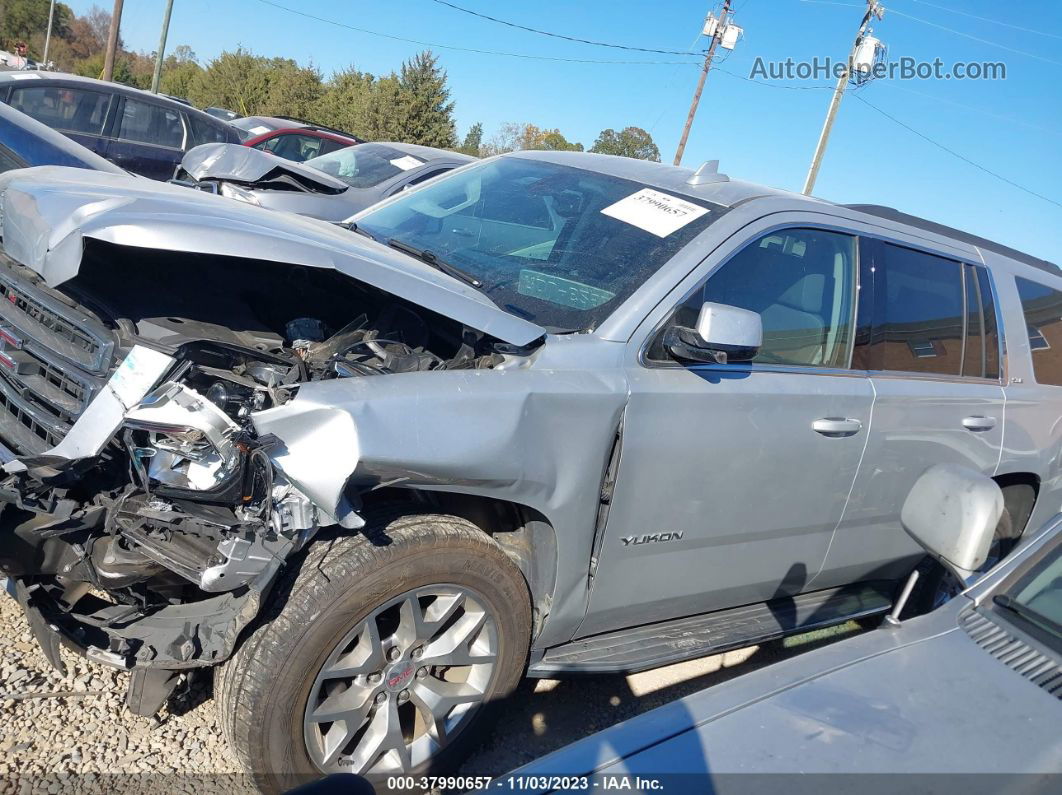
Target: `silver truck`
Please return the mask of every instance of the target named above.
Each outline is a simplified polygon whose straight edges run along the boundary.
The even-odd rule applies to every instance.
[[[843,206],[728,179],[712,163],[694,170],[585,153],[516,153],[463,166],[337,224],[283,214],[182,187],[78,170],[39,167],[0,175],[3,245],[0,299],[0,438],[4,442],[0,564],[43,650],[57,666],[61,642],[100,662],[130,670],[129,707],[150,715],[186,677],[212,666],[225,730],[235,754],[265,789],[279,790],[307,775],[348,771],[374,778],[450,770],[491,712],[522,677],[635,671],[887,611],[913,568],[925,568],[912,603],[928,609],[957,589],[901,527],[899,511],[915,480],[932,464],[960,465],[994,478],[1005,499],[988,563],[1008,553],[1030,520],[1036,527],[1060,508],[1062,281],[1055,266],[977,237],[876,206]]]

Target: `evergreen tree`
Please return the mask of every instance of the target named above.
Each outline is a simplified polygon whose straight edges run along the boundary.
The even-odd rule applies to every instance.
[[[477,122],[470,127],[458,151],[474,156],[479,156],[482,142],[483,132],[483,126],[481,122]]]
[[[457,145],[456,127],[453,115],[454,104],[450,99],[446,73],[438,64],[438,58],[429,50],[418,54],[403,64],[398,80],[399,90],[394,111],[398,122],[399,140],[406,142],[451,149]]]

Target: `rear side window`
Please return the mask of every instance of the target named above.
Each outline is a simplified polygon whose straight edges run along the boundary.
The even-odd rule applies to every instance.
[[[999,377],[999,342],[994,301],[988,273],[985,269],[946,258],[871,239],[864,239],[861,259],[858,318],[852,367],[857,369],[904,372],[995,379]]]
[[[184,140],[184,130],[180,113],[173,109],[133,99],[126,97],[119,123],[118,138],[172,148],[182,148]]]
[[[323,139],[313,136],[295,133],[288,133],[275,136],[265,141],[255,145],[255,148],[263,149],[271,152],[279,157],[297,162],[302,162],[319,155]]]
[[[97,135],[102,133],[109,105],[110,96],[104,93],[73,88],[47,86],[43,87],[17,87],[12,90],[10,106],[55,129],[70,132]]]
[[[1035,378],[1039,384],[1062,385],[1062,358],[1059,347],[1062,343],[1062,293],[1038,283],[1017,277],[1016,283],[1027,328]]]
[[[989,283],[989,275],[987,270],[971,265],[966,265],[965,279],[967,307],[967,333],[963,359],[962,376],[999,379],[999,343],[994,301]]]
[[[219,143],[229,142],[229,138],[225,134],[225,132],[216,125],[207,122],[193,114],[189,113],[186,117],[190,126],[190,138],[189,147],[196,146],[201,144],[218,142]]]
[[[861,296],[861,327],[853,357],[853,366],[860,369],[925,373],[960,376],[962,372],[964,340],[964,316],[967,312],[962,263],[887,243],[868,241],[869,257],[865,257],[860,288]],[[872,315],[872,327],[865,326],[868,309]]]

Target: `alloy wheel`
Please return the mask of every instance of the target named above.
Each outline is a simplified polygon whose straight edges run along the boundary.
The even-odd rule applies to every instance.
[[[303,720],[306,747],[312,761],[323,773],[344,772],[372,775],[408,773],[433,757],[465,727],[488,691],[494,675],[498,641],[497,622],[487,609],[485,600],[469,588],[453,585],[434,585],[411,590],[382,605],[347,633],[325,661],[311,688]]]

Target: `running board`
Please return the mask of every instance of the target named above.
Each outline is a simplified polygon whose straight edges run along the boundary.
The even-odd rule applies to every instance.
[[[564,673],[634,673],[677,662],[710,655],[885,612],[890,609],[895,582],[874,582],[809,593],[787,598],[591,636],[547,650],[542,659],[530,666],[528,676],[547,677]]]

